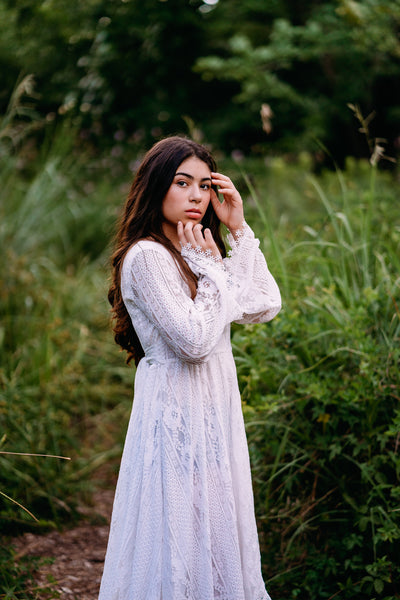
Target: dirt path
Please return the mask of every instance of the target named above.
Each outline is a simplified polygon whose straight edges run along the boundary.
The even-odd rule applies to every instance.
[[[58,583],[51,585],[60,595],[60,600],[97,600],[108,536],[109,525],[90,525],[84,523],[70,530],[39,535],[27,533],[16,539],[13,543],[18,556],[29,555],[54,558],[52,564],[40,566],[36,580],[38,585],[45,587],[49,585],[48,575]],[[114,490],[98,492],[95,498],[96,513],[106,518],[108,523],[111,512]]]

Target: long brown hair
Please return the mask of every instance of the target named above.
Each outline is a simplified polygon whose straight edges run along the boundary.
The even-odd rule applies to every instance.
[[[112,281],[108,296],[114,321],[114,339],[128,354],[127,363],[134,359],[136,366],[144,354],[144,352],[122,298],[121,291],[121,272],[123,261],[127,252],[134,243],[141,239],[150,238],[164,245],[171,253],[179,266],[181,274],[191,289],[192,297],[196,296],[197,279],[172,243],[163,232],[162,203],[180,164],[188,158],[195,156],[207,164],[211,171],[216,172],[216,163],[206,148],[186,138],[175,136],[158,141],[146,154],[136,174],[129,193],[120,219],[115,238],[115,248],[112,258]],[[223,257],[226,253],[220,230],[220,222],[210,202],[202,222],[203,226],[210,229],[214,239]]]

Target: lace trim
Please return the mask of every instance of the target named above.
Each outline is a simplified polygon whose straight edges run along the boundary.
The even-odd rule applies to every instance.
[[[241,225],[241,228],[237,229],[234,233],[230,232],[231,236],[235,239],[235,241],[239,242],[241,238],[243,238],[245,235],[246,229],[248,228],[247,224],[245,220],[244,219]]]
[[[227,253],[227,257],[231,259],[239,254],[239,249],[246,241],[252,244],[254,237],[254,233],[250,228],[244,220],[241,229],[236,230],[234,234],[229,231],[228,238],[228,242],[231,248]]]
[[[214,256],[209,248],[205,252],[199,245],[194,249],[190,243],[189,243],[182,248],[182,256],[186,261],[194,273],[198,276],[202,275],[208,277],[212,280],[213,278],[210,272],[210,267],[223,276],[227,289],[231,289],[234,287],[240,288],[239,282],[235,280],[231,271],[226,268],[221,258]],[[211,285],[207,279],[203,279],[202,283],[203,287],[207,288]]]
[[[200,246],[194,247],[188,242],[182,249],[181,253],[182,257],[191,261],[195,264],[200,267],[206,267],[211,264],[217,267],[220,271],[225,272],[225,268],[223,264],[222,259],[213,255],[211,249],[203,250]]]

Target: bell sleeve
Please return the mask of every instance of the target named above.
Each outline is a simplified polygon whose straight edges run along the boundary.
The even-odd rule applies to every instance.
[[[242,309],[242,316],[234,320],[239,323],[260,323],[269,321],[274,318],[281,308],[281,295],[277,284],[269,269],[264,256],[259,248],[259,240],[255,238],[253,230],[244,222],[242,228],[235,236],[228,234],[228,240],[231,250],[224,262],[225,268],[230,274],[235,294],[235,299]]]
[[[196,297],[192,300],[188,287],[184,282],[177,263],[171,254],[159,244],[149,241],[143,241],[137,243],[126,255],[122,269],[121,284],[122,296],[129,312],[130,304],[138,308],[157,329],[168,345],[182,359],[192,362],[201,362],[210,354],[218,342],[227,324],[242,317],[242,309],[231,294],[231,278],[223,263],[216,261],[204,252],[184,257],[198,276],[198,285]]]

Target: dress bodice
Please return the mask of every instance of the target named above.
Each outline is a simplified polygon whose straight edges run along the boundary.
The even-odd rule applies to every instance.
[[[184,248],[181,254],[198,278],[197,296],[192,300],[189,288],[182,277],[176,260],[164,246],[152,240],[142,240],[133,245],[125,257],[121,277],[122,296],[144,350],[146,354],[158,355],[160,359],[177,357],[187,362],[203,362],[213,352],[226,350],[229,346],[229,327],[231,322],[261,322],[271,320],[279,310],[281,304],[279,290],[269,270],[252,231],[248,226],[244,225],[243,234],[236,240],[230,235],[229,240],[232,249],[229,256],[222,262],[216,261],[205,253],[191,248]]]

